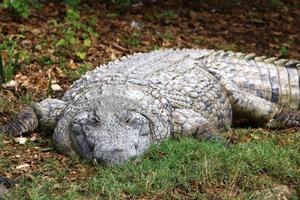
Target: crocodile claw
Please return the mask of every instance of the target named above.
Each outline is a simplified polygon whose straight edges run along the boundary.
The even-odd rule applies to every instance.
[[[0,199],[3,199],[1,198],[7,191],[8,193],[8,189],[16,185],[17,182],[16,181],[5,177],[0,175]]]
[[[25,107],[20,113],[14,120],[4,125],[0,126],[0,133],[1,133],[12,136],[17,136],[22,134],[23,133],[31,132],[32,131],[37,128],[38,124],[38,120],[35,111],[30,107]]]

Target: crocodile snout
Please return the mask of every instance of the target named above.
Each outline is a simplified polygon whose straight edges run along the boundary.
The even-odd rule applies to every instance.
[[[110,165],[119,164],[123,163],[129,159],[136,156],[136,152],[132,152],[128,150],[119,148],[115,148],[105,153],[99,158],[97,158],[97,161],[99,161],[105,164]]]

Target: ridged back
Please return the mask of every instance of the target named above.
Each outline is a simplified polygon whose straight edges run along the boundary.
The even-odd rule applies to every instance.
[[[217,51],[208,57],[205,65],[207,68],[211,68],[222,74],[233,82],[238,85],[238,87],[244,91],[247,91],[258,96],[283,106],[288,106],[294,109],[299,109],[300,105],[300,94],[299,90],[300,86],[299,82],[300,70],[300,61],[296,60],[291,60],[262,57],[256,57],[255,54],[247,54],[219,51]]]
[[[64,100],[68,101],[72,99],[80,90],[93,82],[103,82],[104,85],[107,80],[112,80],[117,76],[127,77],[128,76],[135,76],[142,79],[153,71],[163,70],[164,66],[168,67],[171,63],[166,64],[166,61],[171,62],[177,62],[175,58],[181,58],[190,59],[190,64],[197,63],[210,70],[213,70],[223,75],[237,85],[242,90],[247,91],[258,96],[283,106],[288,106],[294,109],[299,109],[300,99],[299,85],[300,65],[300,61],[296,60],[290,60],[262,57],[258,57],[254,54],[246,54],[220,50],[194,49],[175,50],[170,49],[166,50],[160,50],[142,54],[141,53],[128,56],[101,66],[85,75],[71,86],[70,90],[65,93]]]

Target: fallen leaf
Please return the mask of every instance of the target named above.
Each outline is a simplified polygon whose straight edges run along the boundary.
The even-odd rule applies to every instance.
[[[25,137],[16,137],[15,140],[15,142],[18,142],[20,144],[25,144],[27,140],[27,138]]]
[[[63,90],[60,85],[56,84],[51,84],[51,89],[54,91],[62,91]]]
[[[16,169],[22,169],[30,167],[30,165],[26,163],[24,164],[23,164],[16,166]]]
[[[70,59],[68,63],[67,62],[67,67],[73,70],[77,69],[78,68],[78,64],[77,66],[76,63],[72,60],[74,59]]]

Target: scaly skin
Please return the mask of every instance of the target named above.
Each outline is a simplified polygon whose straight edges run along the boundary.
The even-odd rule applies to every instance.
[[[13,180],[0,175],[0,200],[2,195],[3,196],[7,191],[8,193],[8,189],[12,187],[16,184],[16,181]]]
[[[47,99],[39,103],[34,104],[30,120],[37,117],[40,127],[50,130],[54,129],[53,139],[55,147],[59,152],[67,155],[78,154],[84,159],[95,160],[108,164],[122,163],[130,158],[141,156],[152,143],[158,143],[167,137],[176,137],[186,135],[192,135],[198,138],[207,140],[218,138],[220,131],[228,129],[235,118],[244,118],[254,123],[272,128],[299,126],[300,115],[298,110],[300,102],[299,93],[299,61],[268,59],[250,54],[246,55],[239,53],[209,50],[187,50],[166,50],[156,51],[144,54],[136,54],[102,66],[90,72],[74,83],[61,100]],[[22,126],[17,130],[8,128],[17,126],[24,119],[20,117],[10,125],[2,127],[3,132],[21,133],[33,130],[36,126]]]

